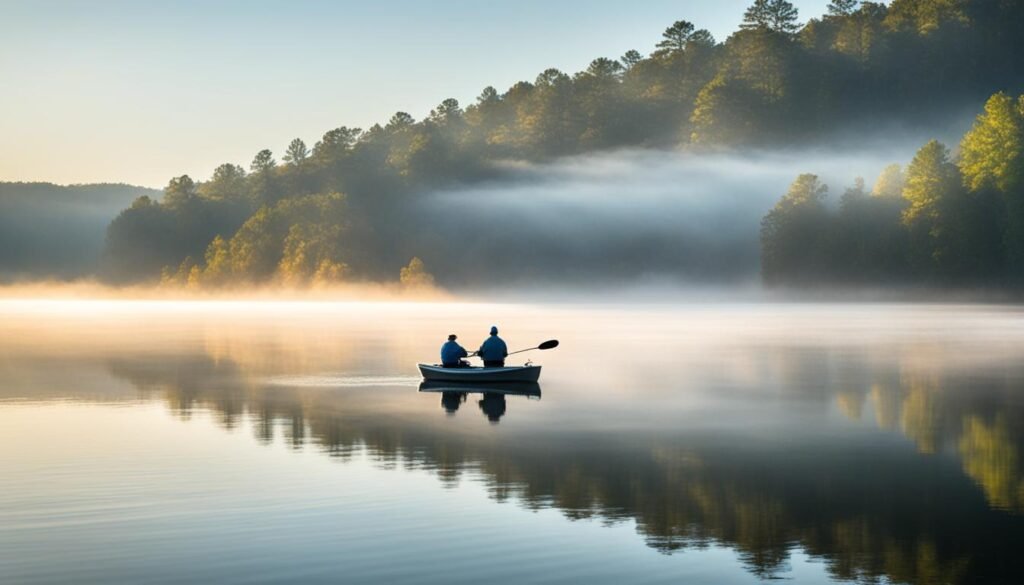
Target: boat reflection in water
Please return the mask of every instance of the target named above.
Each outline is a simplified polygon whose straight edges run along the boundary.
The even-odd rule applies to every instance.
[[[454,415],[466,400],[469,394],[482,394],[482,398],[477,402],[481,410],[491,423],[497,424],[505,413],[507,408],[506,396],[521,396],[537,400],[541,399],[541,389],[539,384],[535,382],[511,382],[482,384],[436,381],[423,381],[419,387],[419,392],[433,392],[441,394],[441,405],[447,414]]]

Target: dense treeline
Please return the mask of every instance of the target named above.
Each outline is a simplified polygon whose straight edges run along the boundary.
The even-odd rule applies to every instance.
[[[1017,287],[1024,283],[1024,95],[1017,99],[1000,92],[989,99],[984,110],[962,140],[955,157],[946,146],[934,140],[921,147],[904,171],[897,164],[886,168],[869,194],[860,179],[843,194],[837,210],[828,209],[825,200],[828,189],[812,174],[801,175],[762,223],[762,269],[766,282],[792,284],[823,282],[866,284],[893,283]]]
[[[553,68],[501,92],[489,86],[465,109],[454,99],[443,100],[423,121],[399,111],[387,123],[364,130],[344,126],[329,131],[310,149],[301,138],[290,142],[279,165],[270,149],[259,151],[247,170],[233,163],[219,166],[208,181],[197,183],[185,175],[171,180],[161,201],[141,197],[109,226],[104,277],[119,282],[155,279],[202,284],[206,283],[395,278],[400,267],[419,255],[443,278],[447,267],[474,253],[419,224],[408,204],[415,193],[500,176],[501,160],[547,161],[562,156],[622,147],[697,149],[799,144],[829,138],[853,124],[899,122],[927,125],[998,90],[1015,90],[1024,84],[1024,63],[1015,57],[1024,50],[1024,6],[1020,2],[981,0],[895,0],[890,4],[833,0],[826,15],[800,26],[796,9],[786,0],[756,0],[746,12],[741,28],[722,43],[686,20],[670,25],[649,56],[631,50],[618,59],[596,58],[585,71],[570,75]]]

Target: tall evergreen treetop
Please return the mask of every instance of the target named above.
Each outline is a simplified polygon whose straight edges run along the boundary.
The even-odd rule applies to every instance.
[[[313,155],[318,158],[337,158],[348,152],[353,148],[362,132],[361,129],[343,126],[338,128],[330,130],[324,134],[321,140],[314,144]]]
[[[706,29],[697,29],[690,37],[688,46],[713,46],[717,43],[711,32]]]
[[[171,179],[164,191],[163,203],[171,207],[179,206],[185,203],[195,196],[196,192],[196,183],[187,175],[183,175]]]
[[[263,173],[272,169],[276,164],[272,153],[269,149],[265,149],[258,152],[254,158],[250,166],[251,173]]]
[[[586,72],[588,74],[595,77],[604,79],[613,78],[619,75],[623,70],[622,64],[614,60],[602,57],[591,62]]]
[[[835,16],[848,16],[852,14],[856,11],[859,4],[859,0],[832,0],[827,8],[830,15]]]
[[[285,162],[295,166],[302,164],[309,156],[309,151],[304,141],[299,138],[296,138],[291,141],[286,149],[283,159]]]
[[[480,95],[477,98],[477,105],[491,104],[500,101],[500,96],[497,90],[492,86],[487,86],[482,90]]]
[[[199,186],[197,190],[206,198],[214,200],[225,200],[239,197],[246,192],[246,172],[241,166],[229,163],[225,163],[215,169],[210,180]]]
[[[429,119],[435,123],[444,125],[451,123],[459,119],[463,113],[459,103],[455,98],[449,98],[444,100],[434,109],[430,113]]]
[[[793,34],[799,29],[798,20],[798,10],[793,4],[785,0],[755,0],[754,4],[746,10],[741,28],[746,30],[753,29],[764,29],[784,34]]]
[[[662,35],[663,39],[655,46],[660,50],[667,53],[676,53],[684,51],[691,37],[695,30],[695,26],[686,20],[676,21],[676,22],[665,30]]]
[[[643,56],[636,50],[628,50],[620,59],[620,61],[626,70],[630,69],[639,63],[643,61]]]
[[[385,128],[388,132],[395,132],[408,129],[415,124],[415,119],[409,114],[405,112],[399,111],[392,116]]]

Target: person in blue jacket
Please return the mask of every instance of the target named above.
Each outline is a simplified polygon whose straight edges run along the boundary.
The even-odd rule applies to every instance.
[[[498,327],[492,326],[490,330],[490,336],[481,346],[477,354],[483,359],[485,367],[504,367],[504,363],[505,359],[508,355],[507,347],[504,341],[498,335]]]
[[[454,333],[448,336],[448,341],[441,347],[441,359],[443,367],[448,368],[457,368],[470,366],[467,362],[463,361],[462,358],[468,357],[468,353],[461,345],[456,342],[457,337]]]

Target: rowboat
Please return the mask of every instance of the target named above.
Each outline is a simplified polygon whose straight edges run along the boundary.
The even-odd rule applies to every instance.
[[[465,382],[480,383],[509,382],[538,382],[542,366],[529,365],[504,367],[481,367],[447,368],[438,365],[418,364],[419,369],[424,380],[431,381]]]

